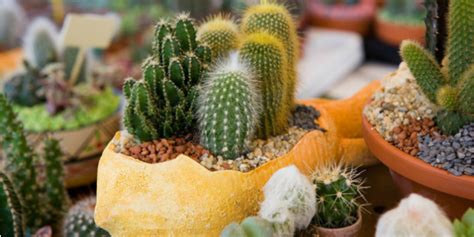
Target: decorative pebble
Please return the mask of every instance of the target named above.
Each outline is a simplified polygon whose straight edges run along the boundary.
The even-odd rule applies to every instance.
[[[393,140],[391,143],[401,150],[415,157],[419,151],[419,144],[418,137],[426,135],[436,136],[440,136],[438,131],[433,120],[426,118],[418,120],[413,118],[408,118],[409,122],[407,125],[401,125],[393,129],[391,133]]]
[[[320,127],[318,123],[317,125],[317,120],[320,116],[320,112],[313,107],[304,105],[298,104],[295,109],[295,110],[292,115],[289,122],[291,126],[295,126],[303,129],[310,130],[319,130],[324,132],[325,130],[326,129]]]

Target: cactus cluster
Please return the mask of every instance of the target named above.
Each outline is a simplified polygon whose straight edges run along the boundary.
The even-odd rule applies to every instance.
[[[22,8],[14,1],[2,1],[0,4],[0,50],[9,49],[17,46],[20,36],[20,35],[24,29],[25,23],[25,14]]]
[[[96,225],[94,219],[94,211],[96,203],[96,197],[90,196],[79,201],[69,210],[65,219],[63,233],[63,237],[85,237],[92,236],[103,237],[107,237],[111,235],[106,231]]]
[[[365,199],[362,194],[363,184],[363,180],[360,179],[355,169],[351,168],[343,167],[340,165],[329,165],[315,171],[312,176],[313,181],[316,186],[317,212],[314,219],[315,225],[327,228],[341,228],[355,223],[358,219],[358,212],[362,205],[360,201]]]
[[[426,14],[425,11],[419,3],[418,1],[410,0],[389,0],[385,2],[384,8],[380,11],[380,16],[387,20],[388,20],[400,23],[418,25],[423,24],[423,20]]]
[[[457,219],[453,222],[454,234],[455,237],[461,237],[474,236],[474,209],[470,208],[464,213],[464,214],[460,220]]]
[[[18,105],[25,106],[33,106],[41,103],[45,101],[44,95],[41,90],[42,84],[40,79],[40,72],[36,69],[31,66],[27,61],[24,61],[24,69],[13,73],[7,77],[5,81],[3,90],[7,99],[11,102]]]
[[[12,184],[7,176],[2,172],[0,172],[0,230],[2,230],[2,235],[8,237],[20,237],[24,236],[23,232],[22,209],[20,201],[14,189]]]
[[[466,16],[474,15],[474,2],[467,0],[450,1],[449,8],[448,31],[449,31],[447,43],[445,59],[443,65],[439,65],[434,56],[417,43],[410,41],[404,41],[401,46],[401,55],[415,77],[417,83],[428,98],[442,108],[436,118],[437,125],[445,134],[454,134],[464,125],[474,120],[474,46],[472,43],[474,40],[474,18]]]
[[[240,38],[239,28],[232,19],[232,18],[221,15],[219,15],[212,18],[200,26],[197,35],[199,41],[208,45],[211,49],[212,55],[215,60],[221,57],[225,57],[229,55],[229,53],[239,48]]]
[[[191,132],[195,121],[195,106],[198,94],[197,86],[206,72],[211,59],[211,52],[210,48],[196,41],[196,32],[193,21],[185,14],[181,14],[176,17],[173,27],[169,22],[161,20],[156,27],[153,45],[153,54],[143,64],[143,80],[139,81],[128,79],[124,85],[124,93],[128,101],[125,111],[124,123],[128,131],[141,141],[147,141],[162,138],[183,135]]]

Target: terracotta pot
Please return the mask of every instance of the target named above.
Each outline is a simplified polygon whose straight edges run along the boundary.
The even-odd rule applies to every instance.
[[[7,73],[15,70],[21,64],[22,58],[23,56],[22,51],[19,47],[18,49],[14,49],[3,52],[0,53],[0,80],[2,79],[3,75],[7,74]]]
[[[392,177],[395,183],[405,196],[411,193],[417,193],[431,199],[443,208],[450,218],[460,218],[465,211],[470,207],[474,207],[474,177],[468,176],[455,176],[442,169],[436,168],[427,163],[400,150],[383,139],[365,118],[363,118],[363,126],[364,138],[369,148],[377,158],[391,170]]]
[[[380,17],[376,17],[375,32],[378,38],[388,44],[394,46],[398,47],[403,40],[408,39],[414,40],[422,44],[426,43],[425,42],[425,36],[426,28],[424,24],[416,25],[409,25],[401,24],[394,22],[386,21]]]
[[[326,162],[340,161],[361,166],[364,161],[373,161],[363,141],[361,132],[360,115],[365,102],[379,86],[377,82],[372,84],[350,99],[341,101],[313,100],[300,102],[315,107],[322,113],[317,122],[328,132],[312,131],[308,133],[286,154],[259,167],[252,171],[246,173],[228,170],[211,172],[190,158],[182,155],[173,160],[155,164],[149,164],[125,155],[114,152],[114,145],[111,141],[105,149],[99,163],[97,185],[97,203],[95,211],[95,222],[114,236],[161,236],[165,235],[188,236],[217,236],[226,225],[234,221],[240,221],[246,217],[256,214],[263,196],[261,189],[275,171],[291,164],[295,165],[307,176],[316,168]],[[120,139],[120,131],[114,139]]]
[[[362,217],[361,210],[359,207],[358,214],[358,220],[353,224],[349,226],[341,228],[331,228],[317,227],[317,231],[318,231],[320,237],[358,237],[362,226]]]
[[[350,31],[365,35],[369,32],[371,22],[375,12],[375,4],[374,0],[361,0],[361,2],[353,6],[341,4],[330,6],[327,5],[318,0],[306,0],[306,11],[304,21],[311,25],[316,26],[341,30]]]

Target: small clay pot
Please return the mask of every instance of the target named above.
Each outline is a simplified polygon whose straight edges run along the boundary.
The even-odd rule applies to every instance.
[[[377,15],[375,25],[375,32],[377,37],[384,42],[390,45],[398,47],[403,40],[408,39],[414,40],[422,44],[426,43],[425,42],[425,36],[426,28],[424,24],[416,25],[411,25],[401,24],[394,22],[387,21],[378,16]]]
[[[358,236],[362,226],[362,219],[361,208],[359,208],[358,213],[358,220],[353,224],[352,225],[340,228],[331,228],[317,227],[317,231],[318,231],[320,237],[356,237]]]
[[[373,154],[390,169],[393,180],[403,195],[407,196],[411,193],[417,193],[426,197],[437,203],[446,213],[451,219],[456,218],[460,218],[469,207],[474,207],[474,177],[470,176],[455,176],[442,169],[434,167],[427,163],[400,150],[383,139],[372,126],[364,116],[362,123],[363,127],[363,135],[367,145]]]

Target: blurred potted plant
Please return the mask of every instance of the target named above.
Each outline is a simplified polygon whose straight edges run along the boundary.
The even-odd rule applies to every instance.
[[[18,48],[21,36],[25,28],[26,22],[26,16],[22,8],[13,1],[2,1],[0,4],[0,79],[2,79],[2,76],[7,72],[17,67],[17,66],[21,61],[21,52]]]
[[[424,44],[425,28],[424,20],[426,13],[420,1],[410,0],[387,0],[383,8],[377,12],[375,28],[375,32],[378,38],[379,38],[386,43],[397,47],[403,40],[408,39],[416,40],[422,44]]]

